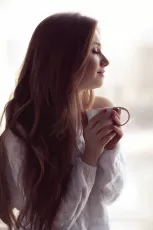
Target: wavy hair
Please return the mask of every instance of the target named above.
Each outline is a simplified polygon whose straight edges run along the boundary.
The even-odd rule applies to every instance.
[[[91,42],[97,25],[97,20],[75,13],[64,13],[60,14],[55,14],[46,18],[38,25],[33,34],[18,78],[17,85],[11,98],[5,107],[4,112],[6,119],[5,131],[0,135],[0,217],[5,224],[11,229],[15,224],[18,229],[27,215],[32,229],[42,230],[43,229],[51,229],[62,199],[66,196],[73,166],[72,160],[74,156],[75,149],[78,151],[76,139],[78,129],[82,129],[82,121],[83,115],[86,109],[90,108],[93,102],[94,94],[92,90],[84,90],[80,99],[79,85],[83,77],[86,62],[90,49]],[[11,130],[14,135],[18,137],[26,149],[22,165],[22,170],[23,190],[25,198],[25,203],[19,214],[18,218],[15,218],[12,209],[11,193],[6,175],[7,159],[7,154],[4,143],[4,136],[7,130]]]

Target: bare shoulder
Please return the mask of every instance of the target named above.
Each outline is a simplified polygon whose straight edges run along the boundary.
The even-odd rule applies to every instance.
[[[110,107],[114,106],[114,103],[110,100],[107,98],[99,96],[97,96],[96,95],[95,100],[93,104],[92,109],[94,109],[106,107]]]

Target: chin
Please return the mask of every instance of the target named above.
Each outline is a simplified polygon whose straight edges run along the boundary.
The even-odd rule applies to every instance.
[[[100,82],[98,78],[98,80],[96,79],[97,80],[91,83],[89,84],[91,85],[87,85],[80,89],[81,90],[90,90],[94,89],[101,88],[103,84],[103,79],[100,79]]]
[[[94,89],[99,88],[103,85],[103,81],[99,82],[101,81],[97,82],[97,85],[96,83]]]
[[[99,85],[101,84],[97,85],[96,85],[89,88],[87,89],[93,90],[91,89],[96,89],[101,88],[103,84]]]

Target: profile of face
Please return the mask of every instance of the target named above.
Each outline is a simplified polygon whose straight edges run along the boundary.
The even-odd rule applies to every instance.
[[[90,51],[85,67],[85,71],[82,79],[80,83],[80,90],[93,89],[101,87],[103,83],[105,68],[109,63],[109,62],[103,54],[102,54],[100,41],[100,37],[97,30],[96,30],[91,43]]]

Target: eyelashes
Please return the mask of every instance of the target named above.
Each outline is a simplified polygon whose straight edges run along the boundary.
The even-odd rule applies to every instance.
[[[102,53],[100,52],[102,51],[98,50],[93,49],[92,52],[94,54],[98,54],[98,55]]]

